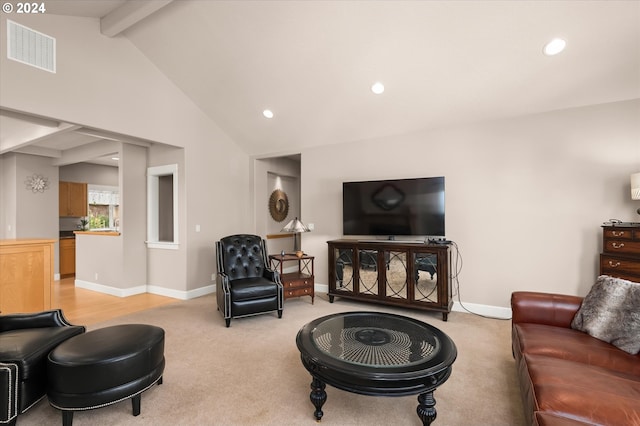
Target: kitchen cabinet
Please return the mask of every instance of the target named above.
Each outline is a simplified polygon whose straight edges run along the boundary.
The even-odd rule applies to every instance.
[[[67,182],[60,181],[59,184],[59,217],[82,217],[87,216],[88,212],[87,191],[87,183]]]
[[[0,240],[0,313],[5,314],[23,312],[37,312],[51,309],[51,291],[53,278],[54,240],[42,239],[18,239],[16,240]]]
[[[75,275],[76,265],[75,259],[76,259],[75,252],[76,254],[76,243],[75,238],[64,238],[60,240],[59,248],[60,250],[60,278],[66,278]]]

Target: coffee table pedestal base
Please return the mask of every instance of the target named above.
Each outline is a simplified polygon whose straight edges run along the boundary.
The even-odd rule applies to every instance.
[[[427,426],[431,424],[436,418],[437,414],[435,407],[436,401],[433,395],[433,392],[426,392],[418,396],[418,400],[419,404],[417,408],[417,413],[423,424],[423,426]]]
[[[317,421],[320,421],[323,415],[322,407],[327,399],[327,395],[325,389],[326,385],[322,382],[316,378],[313,378],[310,388],[312,389],[310,396],[310,400],[317,410],[313,413]]]
[[[423,393],[418,396],[418,400],[419,404],[417,408],[417,414],[424,426],[429,426],[436,419],[437,415],[435,407],[436,401],[433,395],[433,391]],[[327,399],[327,394],[325,390],[326,384],[314,377],[310,386],[311,390],[310,396],[310,400],[316,409],[314,415],[317,421],[320,422],[323,416],[322,406],[323,406]]]

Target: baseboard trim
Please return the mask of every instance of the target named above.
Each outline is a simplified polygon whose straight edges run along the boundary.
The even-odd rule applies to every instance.
[[[215,292],[215,285],[210,285],[187,291],[174,290],[152,285],[145,285],[133,287],[125,289],[118,288],[76,279],[75,284],[76,287],[111,295],[119,297],[127,297],[133,295],[145,293],[150,293],[182,300],[187,300],[206,295]]]
[[[215,285],[209,285],[186,291],[177,290],[151,285],[145,285],[124,289],[116,288],[86,281],[75,279],[75,286],[86,289],[119,297],[125,297],[137,294],[146,293],[150,293],[182,300],[188,300],[210,294],[215,293],[216,289]],[[457,312],[469,313],[494,318],[507,320],[511,318],[512,313],[510,308],[466,302],[461,303],[458,301],[453,304],[452,311]],[[328,285],[324,284],[314,284],[314,291],[320,293],[328,293]]]
[[[512,314],[511,309],[503,307],[465,302],[454,302],[452,311],[457,312],[471,313],[473,314],[495,318],[502,319],[510,319]],[[314,287],[315,292],[322,293],[328,293],[328,285],[324,284],[315,284]]]
[[[170,297],[182,300],[188,300],[209,294],[215,293],[215,285],[210,285],[203,287],[198,288],[193,290],[185,291],[164,288],[159,286],[147,285],[147,292],[163,296]]]
[[[147,292],[147,286],[145,285],[139,286],[123,289],[90,282],[76,279],[75,282],[76,287],[82,288],[98,292],[115,296],[120,297],[127,297],[132,295],[141,294]]]
[[[457,312],[469,313],[492,318],[508,320],[511,319],[512,313],[510,308],[466,302],[455,302],[451,310]]]

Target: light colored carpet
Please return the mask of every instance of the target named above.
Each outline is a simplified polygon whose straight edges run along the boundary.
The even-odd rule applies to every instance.
[[[163,384],[152,388],[142,394],[141,415],[132,417],[130,400],[95,410],[75,412],[74,426],[131,425],[316,425],[313,406],[309,400],[311,377],[301,363],[295,340],[298,330],[313,319],[336,312],[351,311],[372,311],[389,312],[412,317],[431,324],[447,333],[457,345],[458,353],[451,377],[435,391],[437,418],[434,424],[444,426],[469,425],[518,426],[524,423],[514,363],[510,347],[510,322],[483,318],[465,313],[452,312],[447,323],[441,320],[441,314],[393,308],[336,298],[335,304],[329,303],[326,294],[317,294],[314,306],[308,297],[287,300],[282,320],[274,313],[232,320],[230,328],[226,328],[212,295],[184,301],[133,314],[89,327],[93,329],[124,323],[145,323],[160,326],[166,330],[165,347],[166,365]],[[391,397],[375,397],[354,394],[326,386],[328,396],[321,425],[421,425],[416,413],[417,396]],[[62,421],[60,412],[50,406],[45,398],[24,415],[18,417],[18,425],[59,425]]]

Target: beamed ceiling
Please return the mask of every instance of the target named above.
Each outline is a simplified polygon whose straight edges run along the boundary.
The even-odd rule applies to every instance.
[[[306,147],[363,140],[437,128],[640,98],[640,1],[141,1],[46,1],[47,13],[99,18],[103,35],[127,37],[146,57],[249,154],[295,153]],[[43,148],[62,152],[106,138],[120,140],[125,136],[103,134],[65,122],[48,128],[46,121],[39,126],[39,137],[22,136],[20,150]],[[34,126],[5,110],[0,117],[3,141],[14,139],[21,128]],[[557,36],[567,41],[566,50],[555,57],[542,54],[544,44]],[[369,88],[378,80],[386,86],[383,94],[374,95]],[[274,117],[268,120],[261,113],[268,108]]]

